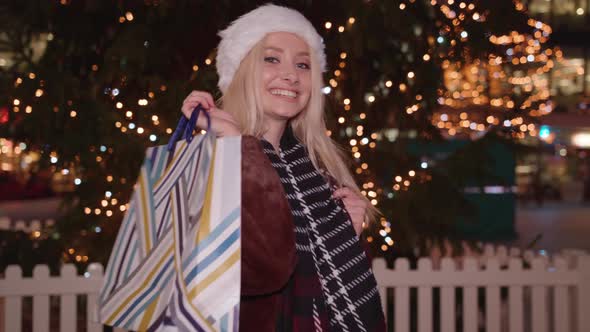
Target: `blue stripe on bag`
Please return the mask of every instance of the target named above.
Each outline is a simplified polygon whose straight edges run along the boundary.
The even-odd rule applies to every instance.
[[[183,268],[187,268],[187,266],[190,262],[194,260],[196,255],[206,249],[210,243],[216,240],[239,215],[241,211],[239,208],[236,208],[210,233],[208,237],[204,239],[195,247],[191,253],[185,260],[183,264]]]

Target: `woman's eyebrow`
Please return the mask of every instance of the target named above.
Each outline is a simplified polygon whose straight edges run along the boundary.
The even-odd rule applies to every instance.
[[[271,46],[266,47],[266,50],[271,50],[276,51],[282,53],[284,52],[284,50],[280,48]],[[301,51],[296,54],[298,56],[310,56],[309,52],[305,51]]]

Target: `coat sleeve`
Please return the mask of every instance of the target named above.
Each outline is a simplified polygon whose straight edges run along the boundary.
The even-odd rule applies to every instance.
[[[284,190],[277,173],[264,153],[260,141],[252,136],[242,136],[242,265],[241,280],[242,296],[252,296],[270,294],[279,290],[285,286],[294,270],[296,262],[296,257],[294,227],[291,212]]]

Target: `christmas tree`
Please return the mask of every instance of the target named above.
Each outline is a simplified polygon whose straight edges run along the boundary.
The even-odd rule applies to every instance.
[[[366,230],[366,238],[376,253],[388,256],[411,255],[414,249],[455,237],[458,218],[472,216],[472,209],[461,192],[464,177],[480,179],[482,183],[491,176],[485,166],[473,164],[489,141],[515,141],[537,135],[536,118],[551,111],[545,75],[561,52],[546,46],[551,28],[528,17],[523,3],[509,0],[467,2],[424,0],[384,1],[370,0],[322,1],[274,1],[302,11],[314,24],[325,40],[330,70],[325,74],[329,134],[351,154],[351,166],[364,193],[384,216]],[[2,231],[2,266],[17,262],[26,267],[38,263],[76,262],[82,268],[89,262],[106,262],[147,146],[167,143],[179,117],[182,100],[192,90],[205,90],[219,96],[213,58],[218,39],[216,32],[240,15],[268,1],[178,1],[152,0],[138,1],[56,0],[52,1],[10,1],[0,4],[0,78],[2,85],[0,97],[0,136],[9,139],[22,156],[37,154],[36,168],[50,170],[66,183],[62,216],[54,225],[34,234]],[[471,142],[444,161],[435,165],[407,152],[414,141],[439,142],[458,137]]]

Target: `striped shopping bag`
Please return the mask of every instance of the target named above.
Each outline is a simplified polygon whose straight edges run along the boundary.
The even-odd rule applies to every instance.
[[[99,299],[99,319],[103,324],[139,331],[177,330],[182,331],[238,331],[240,289],[240,245],[241,137],[216,138],[209,133],[193,137],[192,133],[201,109],[197,107],[190,120],[182,119],[169,145],[148,148],[129,207],[121,226],[110,257]],[[183,132],[185,139],[176,142]]]

